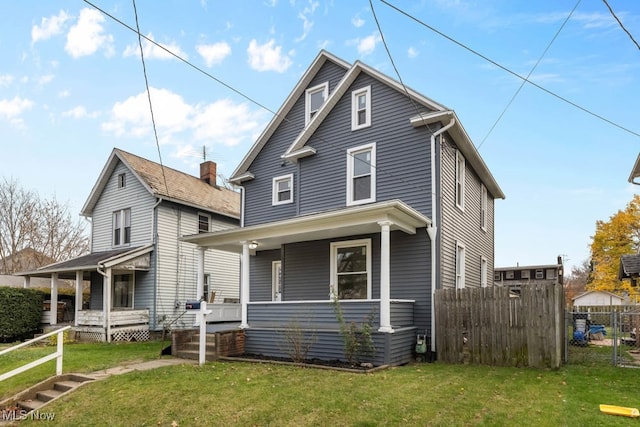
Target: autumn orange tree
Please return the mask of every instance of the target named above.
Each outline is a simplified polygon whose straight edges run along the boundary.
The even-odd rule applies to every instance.
[[[635,195],[633,199],[624,210],[620,210],[610,217],[608,221],[596,221],[596,233],[592,236],[591,251],[591,258],[593,266],[592,281],[587,287],[591,290],[599,290],[619,293],[625,291],[631,293],[630,281],[618,281],[618,273],[620,265],[620,255],[637,254],[640,246],[640,195]]]

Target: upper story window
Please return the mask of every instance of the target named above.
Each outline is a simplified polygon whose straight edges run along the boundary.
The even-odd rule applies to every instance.
[[[293,174],[273,178],[272,205],[275,205],[291,203],[293,202]]]
[[[361,239],[363,240],[344,241],[331,243],[331,269],[332,287],[331,292],[336,293],[339,299],[369,299],[371,296],[371,239]]]
[[[463,289],[465,286],[465,245],[459,242],[456,242],[456,246],[455,275],[455,285],[456,289]]]
[[[347,151],[347,205],[354,205],[371,202],[375,202],[376,188],[376,145],[375,143],[353,148]]]
[[[124,209],[113,212],[113,246],[118,246],[123,245],[130,244],[131,240],[131,209]]]
[[[520,278],[523,279],[530,279],[530,270],[522,270],[520,273]]]
[[[456,206],[464,211],[465,191],[465,168],[466,164],[464,156],[459,152],[461,151],[456,151],[456,183],[455,192]]]
[[[371,126],[371,86],[366,87],[352,92],[352,130],[356,130],[362,128]]]
[[[317,86],[307,89],[305,93],[305,127],[322,106],[326,100],[328,96],[328,82],[326,82]]]
[[[118,175],[118,188],[125,188],[126,186],[126,174],[124,173],[122,173]]]
[[[481,183],[481,215],[480,219],[481,225],[480,223],[482,230],[486,231],[487,227],[487,190],[483,183],[482,185]]]
[[[481,287],[485,287],[487,286],[488,278],[488,263],[487,258],[483,257],[481,257]]]
[[[494,271],[494,281],[501,281],[501,272],[499,271]]]
[[[202,213],[198,213],[198,233],[206,233],[210,231],[210,216],[206,214]]]

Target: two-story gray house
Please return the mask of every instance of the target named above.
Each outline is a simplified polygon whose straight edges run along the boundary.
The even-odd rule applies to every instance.
[[[242,326],[245,330],[245,352],[273,356],[288,356],[283,336],[292,328],[302,328],[312,344],[307,357],[326,359],[344,359],[343,345],[331,297],[337,294],[346,320],[361,323],[371,313],[374,317],[375,363],[397,365],[411,361],[417,334],[429,334],[435,351],[433,290],[444,287],[486,286],[493,276],[494,254],[494,200],[505,197],[453,111],[418,93],[359,61],[350,64],[322,50],[229,179],[243,188],[241,228],[188,236],[184,240],[203,247],[238,253],[242,256],[241,288]]]
[[[178,239],[184,234],[205,233],[239,227],[240,193],[216,185],[216,163],[207,160],[200,165],[200,178],[167,167],[119,149],[113,149],[80,213],[91,220],[91,254],[74,259],[50,265],[34,271],[22,273],[28,286],[29,277],[51,277],[52,307],[56,306],[58,279],[76,280],[75,330],[80,339],[104,341],[121,340],[140,340],[148,338],[151,331],[159,331],[171,324],[171,328],[193,327],[195,314],[184,314],[185,301],[204,298],[217,308],[217,313],[235,311],[240,319],[238,300],[240,261],[238,254],[220,251],[209,251]],[[82,292],[85,282],[90,286],[89,304],[83,306]],[[55,325],[58,319],[49,313],[48,322]]]

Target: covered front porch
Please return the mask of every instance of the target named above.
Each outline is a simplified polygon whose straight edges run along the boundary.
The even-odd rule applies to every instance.
[[[344,357],[339,325],[335,312],[336,295],[347,323],[354,322],[359,325],[371,317],[376,351],[373,360],[379,364],[400,364],[409,361],[416,335],[415,303],[408,283],[392,282],[392,248],[416,244],[428,248],[429,244],[425,227],[430,226],[430,220],[401,201],[389,201],[292,218],[288,220],[186,237],[186,241],[198,244],[201,251],[212,248],[242,253],[240,302],[241,308],[241,328],[245,329],[245,352],[274,356],[283,356],[282,343],[285,335],[294,329],[315,342],[308,357],[335,359]],[[423,275],[421,292],[425,297],[430,291],[426,270]],[[394,261],[398,274],[406,261]],[[423,258],[420,268],[431,263]],[[425,300],[420,301],[423,318]]]
[[[59,280],[75,281],[75,297],[73,326],[77,339],[89,341],[141,341],[149,339],[149,308],[135,307],[136,283],[143,281],[143,275],[150,270],[150,254],[153,249],[153,244],[142,247],[121,249],[94,253],[63,262],[50,265],[31,272],[20,273],[24,278],[24,287],[30,287],[30,277],[50,277],[51,283],[50,310],[43,311],[43,321],[50,325],[57,325],[59,319],[55,311],[58,304]],[[88,283],[90,290],[90,299],[87,304],[83,300],[83,290]]]

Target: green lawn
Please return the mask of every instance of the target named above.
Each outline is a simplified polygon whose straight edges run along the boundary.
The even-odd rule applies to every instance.
[[[435,364],[416,364],[363,374],[278,365],[237,362],[214,362],[203,366],[181,365],[116,376],[89,384],[43,409],[55,415],[55,425],[76,426],[202,426],[383,426],[387,425],[432,426],[599,426],[636,425],[639,420],[602,414],[597,407],[601,403],[640,408],[639,370],[613,367],[605,363],[593,362],[585,358],[580,364],[572,364],[555,371],[514,368]],[[120,360],[157,358],[160,346],[158,342],[114,345],[68,345],[65,372],[101,369]],[[43,421],[23,421],[20,425],[38,423]]]

